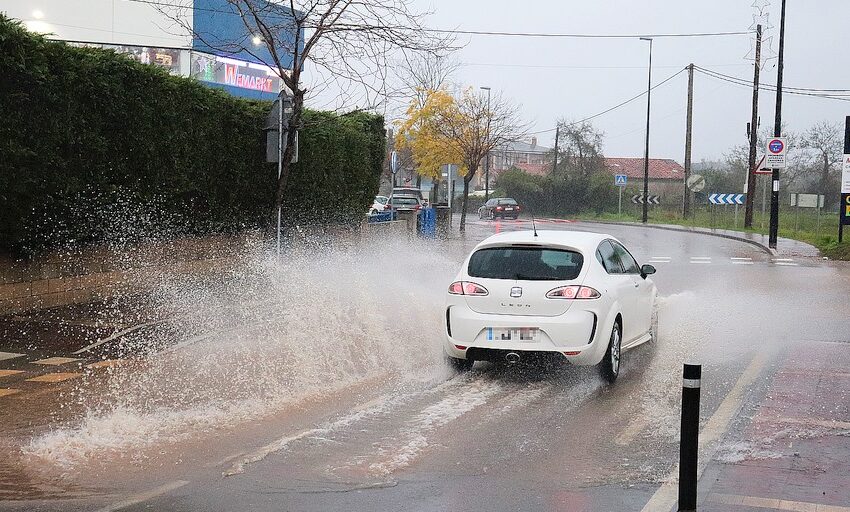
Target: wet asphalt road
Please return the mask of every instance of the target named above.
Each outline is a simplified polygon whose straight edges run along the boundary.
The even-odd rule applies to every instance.
[[[427,378],[407,380],[394,373],[377,374],[357,384],[322,393],[255,420],[220,428],[210,423],[191,435],[162,439],[131,455],[104,455],[57,469],[44,461],[22,461],[21,470],[34,487],[51,488],[66,499],[8,499],[0,503],[0,510],[318,511],[547,510],[669,510],[669,505],[655,495],[674,467],[678,453],[678,408],[682,362],[703,363],[702,419],[707,441],[701,456],[708,459],[739,435],[746,418],[742,413],[758,405],[778,363],[796,350],[816,350],[821,343],[850,343],[845,324],[850,312],[844,298],[850,282],[850,268],[817,260],[780,261],[752,245],[704,235],[612,225],[542,223],[537,229],[576,229],[608,232],[623,241],[640,261],[659,268],[654,278],[660,295],[660,342],[627,352],[617,385],[605,387],[594,368],[552,368],[508,367],[479,363],[469,375],[453,376],[444,368]],[[472,221],[466,238],[441,245],[446,260],[459,264],[469,247],[495,231],[525,228],[527,223]],[[432,339],[441,328],[436,325],[422,337]]]

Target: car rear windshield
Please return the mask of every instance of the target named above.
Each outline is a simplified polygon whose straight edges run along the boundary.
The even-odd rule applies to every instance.
[[[516,200],[508,198],[509,199],[499,199],[498,203],[502,205],[516,205],[518,204]]]
[[[471,256],[468,267],[468,274],[472,277],[495,279],[564,281],[575,279],[580,273],[583,263],[583,257],[580,253],[568,250],[534,247],[507,246],[480,249]]]
[[[412,197],[395,196],[391,198],[392,204],[397,205],[413,206],[419,204],[418,198]]]

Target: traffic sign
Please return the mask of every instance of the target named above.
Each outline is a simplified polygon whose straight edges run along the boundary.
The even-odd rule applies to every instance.
[[[644,203],[657,205],[660,204],[660,196],[655,195],[651,195],[651,194],[647,196],[648,200],[644,201],[644,194],[637,194],[632,196],[631,201],[635,204],[644,204]]]
[[[842,173],[841,184],[841,188],[840,192],[843,194],[846,193],[850,193],[850,154],[844,154],[843,159]]]
[[[709,195],[709,201],[711,204],[732,205],[743,205],[747,194],[720,194],[714,193]]]
[[[391,153],[391,170],[392,174],[396,174],[398,170],[398,155],[397,151],[393,150]]]
[[[615,175],[615,186],[618,186],[623,187],[627,185],[627,175]]]
[[[705,178],[701,175],[696,174],[690,176],[687,181],[686,184],[689,190],[693,192],[701,192],[705,187],[706,183]]]
[[[765,163],[765,167],[772,169],[784,169],[786,166],[786,154],[787,148],[786,139],[783,137],[777,137],[768,139]]]
[[[753,172],[756,174],[772,174],[772,170],[766,166],[766,157],[762,156],[759,160]]]

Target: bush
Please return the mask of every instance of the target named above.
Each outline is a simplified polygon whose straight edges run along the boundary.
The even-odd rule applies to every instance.
[[[609,175],[600,173],[589,177],[557,175],[537,176],[528,174],[518,169],[511,169],[499,175],[496,185],[506,196],[514,198],[535,215],[570,215],[590,211],[601,213],[612,209],[616,212],[617,192]]]
[[[110,50],[71,47],[27,32],[18,23],[0,16],[0,128],[0,250],[22,255],[57,247],[117,240],[125,243],[153,236],[227,231],[267,225],[272,207],[277,166],[265,162],[263,123],[271,104],[237,98],[189,79],[172,76],[155,66],[143,65]],[[300,162],[293,167],[286,195],[288,209],[308,210],[313,217],[324,216],[336,222],[360,216],[377,190],[384,153],[383,118],[363,113],[339,116],[317,112],[305,112],[305,127],[300,136]]]

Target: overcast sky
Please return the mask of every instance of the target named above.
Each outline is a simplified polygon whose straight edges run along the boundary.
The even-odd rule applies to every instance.
[[[636,39],[579,39],[479,36],[463,36],[467,44],[455,57],[462,64],[454,79],[464,86],[488,86],[519,103],[532,131],[550,130],[538,135],[540,144],[552,145],[556,119],[578,120],[609,108],[646,89],[648,43]],[[433,12],[427,23],[434,28],[491,31],[607,34],[681,33],[747,31],[753,22],[752,0],[716,0],[699,2],[684,0],[526,0],[522,2],[499,0],[410,0],[415,10]],[[850,28],[850,0],[788,0],[785,85],[826,89],[850,89]],[[152,6],[124,0],[0,0],[0,10],[27,20],[38,9],[59,38],[114,41],[120,43],[186,45],[189,39],[163,29],[168,24],[151,20]],[[751,115],[751,89],[695,74],[694,160],[721,158],[733,145],[746,143],[745,126]],[[656,38],[653,48],[653,83],[658,83],[691,63],[751,81],[752,63],[744,58],[750,51],[752,38],[748,35],[720,37],[684,38]],[[651,156],[683,161],[687,76],[684,72],[652,93]],[[610,156],[642,156],[645,130],[645,97],[592,121],[605,135],[605,153]],[[803,131],[821,119],[841,123],[850,113],[850,102],[784,95],[783,119],[790,130]],[[762,91],[760,104],[762,127],[773,126],[775,95]],[[758,0],[767,4],[773,29],[765,35],[773,36],[772,49],[777,51],[780,0]],[[776,83],[776,59],[764,66],[762,83]]]
[[[535,131],[553,128],[557,118],[581,119],[628,99],[646,88],[648,43],[635,39],[552,39],[486,36],[471,36],[456,58],[464,63],[455,78],[466,85],[491,87],[518,101]],[[709,2],[674,0],[527,0],[523,2],[492,0],[414,0],[421,9],[435,11],[429,22],[433,27],[493,31],[610,34],[721,32],[747,30],[753,22],[752,0],[713,0]],[[850,89],[850,28],[850,0],[787,0],[785,84],[797,87]],[[745,129],[751,115],[751,90],[695,74],[694,160],[718,158],[733,145],[746,142]],[[653,42],[653,83],[657,83],[691,63],[752,81],[753,64],[745,59],[751,47],[749,35],[706,38],[659,38]],[[683,160],[687,74],[683,73],[652,93],[651,156]],[[605,135],[605,153],[610,156],[643,156],[646,105],[644,98],[592,121]],[[784,95],[783,118],[789,129],[800,131],[821,120],[840,122],[850,113],[850,102]],[[773,126],[775,95],[762,91],[760,99],[762,126]],[[768,8],[773,26],[773,50],[778,52],[780,0],[772,0]],[[775,58],[762,71],[762,83],[776,84]],[[539,134],[541,144],[551,145],[554,132]]]

